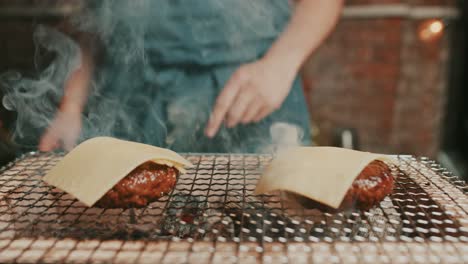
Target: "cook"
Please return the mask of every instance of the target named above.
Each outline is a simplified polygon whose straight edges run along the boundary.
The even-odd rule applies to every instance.
[[[111,136],[170,148],[179,152],[254,152],[271,143],[269,128],[274,122],[286,122],[301,128],[305,135],[300,144],[309,145],[309,117],[301,85],[297,76],[302,64],[320,45],[336,23],[343,0],[298,0],[293,3],[286,0],[237,0],[173,1],[160,0],[144,1],[94,1],[91,14],[97,18],[113,13],[119,19],[106,47],[103,60],[97,65],[88,47],[82,45],[81,66],[72,73],[65,85],[64,97],[57,115],[41,138],[39,148],[43,151],[49,151],[57,148],[72,149],[83,134],[84,126],[92,122],[94,116],[102,117],[102,112],[97,112],[108,102],[113,102],[114,110],[123,109],[132,116],[112,123]],[[123,62],[126,58],[113,55],[116,48],[135,41],[131,36],[140,29],[145,27],[142,59],[131,66]],[[125,10],[122,5],[137,5],[146,2],[141,14],[127,15],[117,10]],[[103,89],[89,97],[93,74],[98,77]],[[144,16],[152,18],[142,23],[139,18]],[[128,53],[131,60],[135,54],[129,48]],[[82,118],[83,112],[86,119],[85,125]]]

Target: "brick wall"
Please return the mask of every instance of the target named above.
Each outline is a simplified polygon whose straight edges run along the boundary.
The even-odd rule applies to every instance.
[[[333,143],[333,136],[336,130],[343,127],[353,128],[357,130],[361,148],[365,150],[381,152],[414,154],[435,157],[439,147],[441,124],[444,112],[445,92],[447,88],[446,74],[449,44],[448,29],[442,38],[427,42],[421,41],[418,37],[419,28],[426,20],[398,17],[381,18],[377,17],[363,18],[343,17],[336,29],[325,43],[312,57],[304,69],[305,82],[307,87],[312,117],[316,131],[315,139],[319,145],[329,145]],[[385,4],[444,5],[453,5],[455,1],[437,1],[355,0],[346,2],[348,5]]]

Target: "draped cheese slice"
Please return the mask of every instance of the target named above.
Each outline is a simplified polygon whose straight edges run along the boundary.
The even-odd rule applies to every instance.
[[[351,186],[354,180],[367,165],[374,160],[380,160],[389,163],[397,163],[391,156],[358,151],[333,147],[293,147],[278,153],[277,157],[265,168],[264,172],[256,186],[255,194],[261,194],[277,190],[282,190],[292,192],[322,203],[334,208],[338,208],[344,198],[347,191]]]
[[[148,161],[150,161],[160,164],[174,167],[182,173],[185,173],[185,167],[191,166],[191,163],[175,152],[170,150],[139,143],[121,140],[108,137],[96,137],[83,142],[70,152],[54,167],[49,171],[43,179],[45,182],[62,190],[70,194],[86,205],[91,206],[95,203],[108,191],[123,178],[140,165]]]

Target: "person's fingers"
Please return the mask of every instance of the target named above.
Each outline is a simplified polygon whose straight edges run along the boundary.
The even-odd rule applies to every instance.
[[[63,146],[64,150],[69,151],[70,151],[75,147],[78,137],[77,135],[73,134],[69,136],[68,136],[63,139]]]
[[[212,112],[207,126],[205,130],[205,134],[209,137],[213,137],[218,131],[223,121],[237,94],[239,89],[230,86],[226,93],[222,93],[218,98],[216,102]]]
[[[76,145],[74,139],[73,141],[69,140],[67,140],[63,142],[63,147],[65,151],[71,151],[75,146]]]
[[[271,113],[271,111],[269,107],[263,107],[259,112],[254,118],[253,120],[254,122],[258,122],[263,119]]]
[[[257,115],[259,115],[262,109],[263,105],[258,101],[254,99],[254,100],[251,101],[241,121],[243,124],[247,124],[252,122]]]
[[[238,93],[240,89],[240,86],[242,82],[242,77],[238,74],[234,74],[228,82],[218,97],[216,101],[209,121],[206,127],[205,132],[206,136],[212,137],[216,134],[225,118],[226,114],[231,106]]]
[[[255,96],[246,89],[242,89],[242,91],[237,94],[237,96],[228,112],[227,117],[227,127],[231,128],[235,126],[239,123],[240,123],[243,118],[247,112],[249,107],[253,101],[255,97]]]
[[[42,137],[40,140],[39,146],[39,150],[45,152],[51,151],[57,149],[59,146],[59,140],[57,136],[50,130],[48,130]]]

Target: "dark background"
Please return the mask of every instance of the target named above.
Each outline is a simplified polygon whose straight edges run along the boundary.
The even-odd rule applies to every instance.
[[[459,5],[462,16],[453,26],[456,33],[452,35],[451,44],[451,61],[449,75],[449,80],[446,110],[447,114],[445,119],[443,128],[444,136],[442,140],[442,151],[447,157],[440,157],[446,164],[445,165],[458,173],[468,180],[468,105],[467,101],[468,97],[468,88],[467,90],[468,76],[466,71],[468,64],[468,5],[467,1],[460,1]]]

